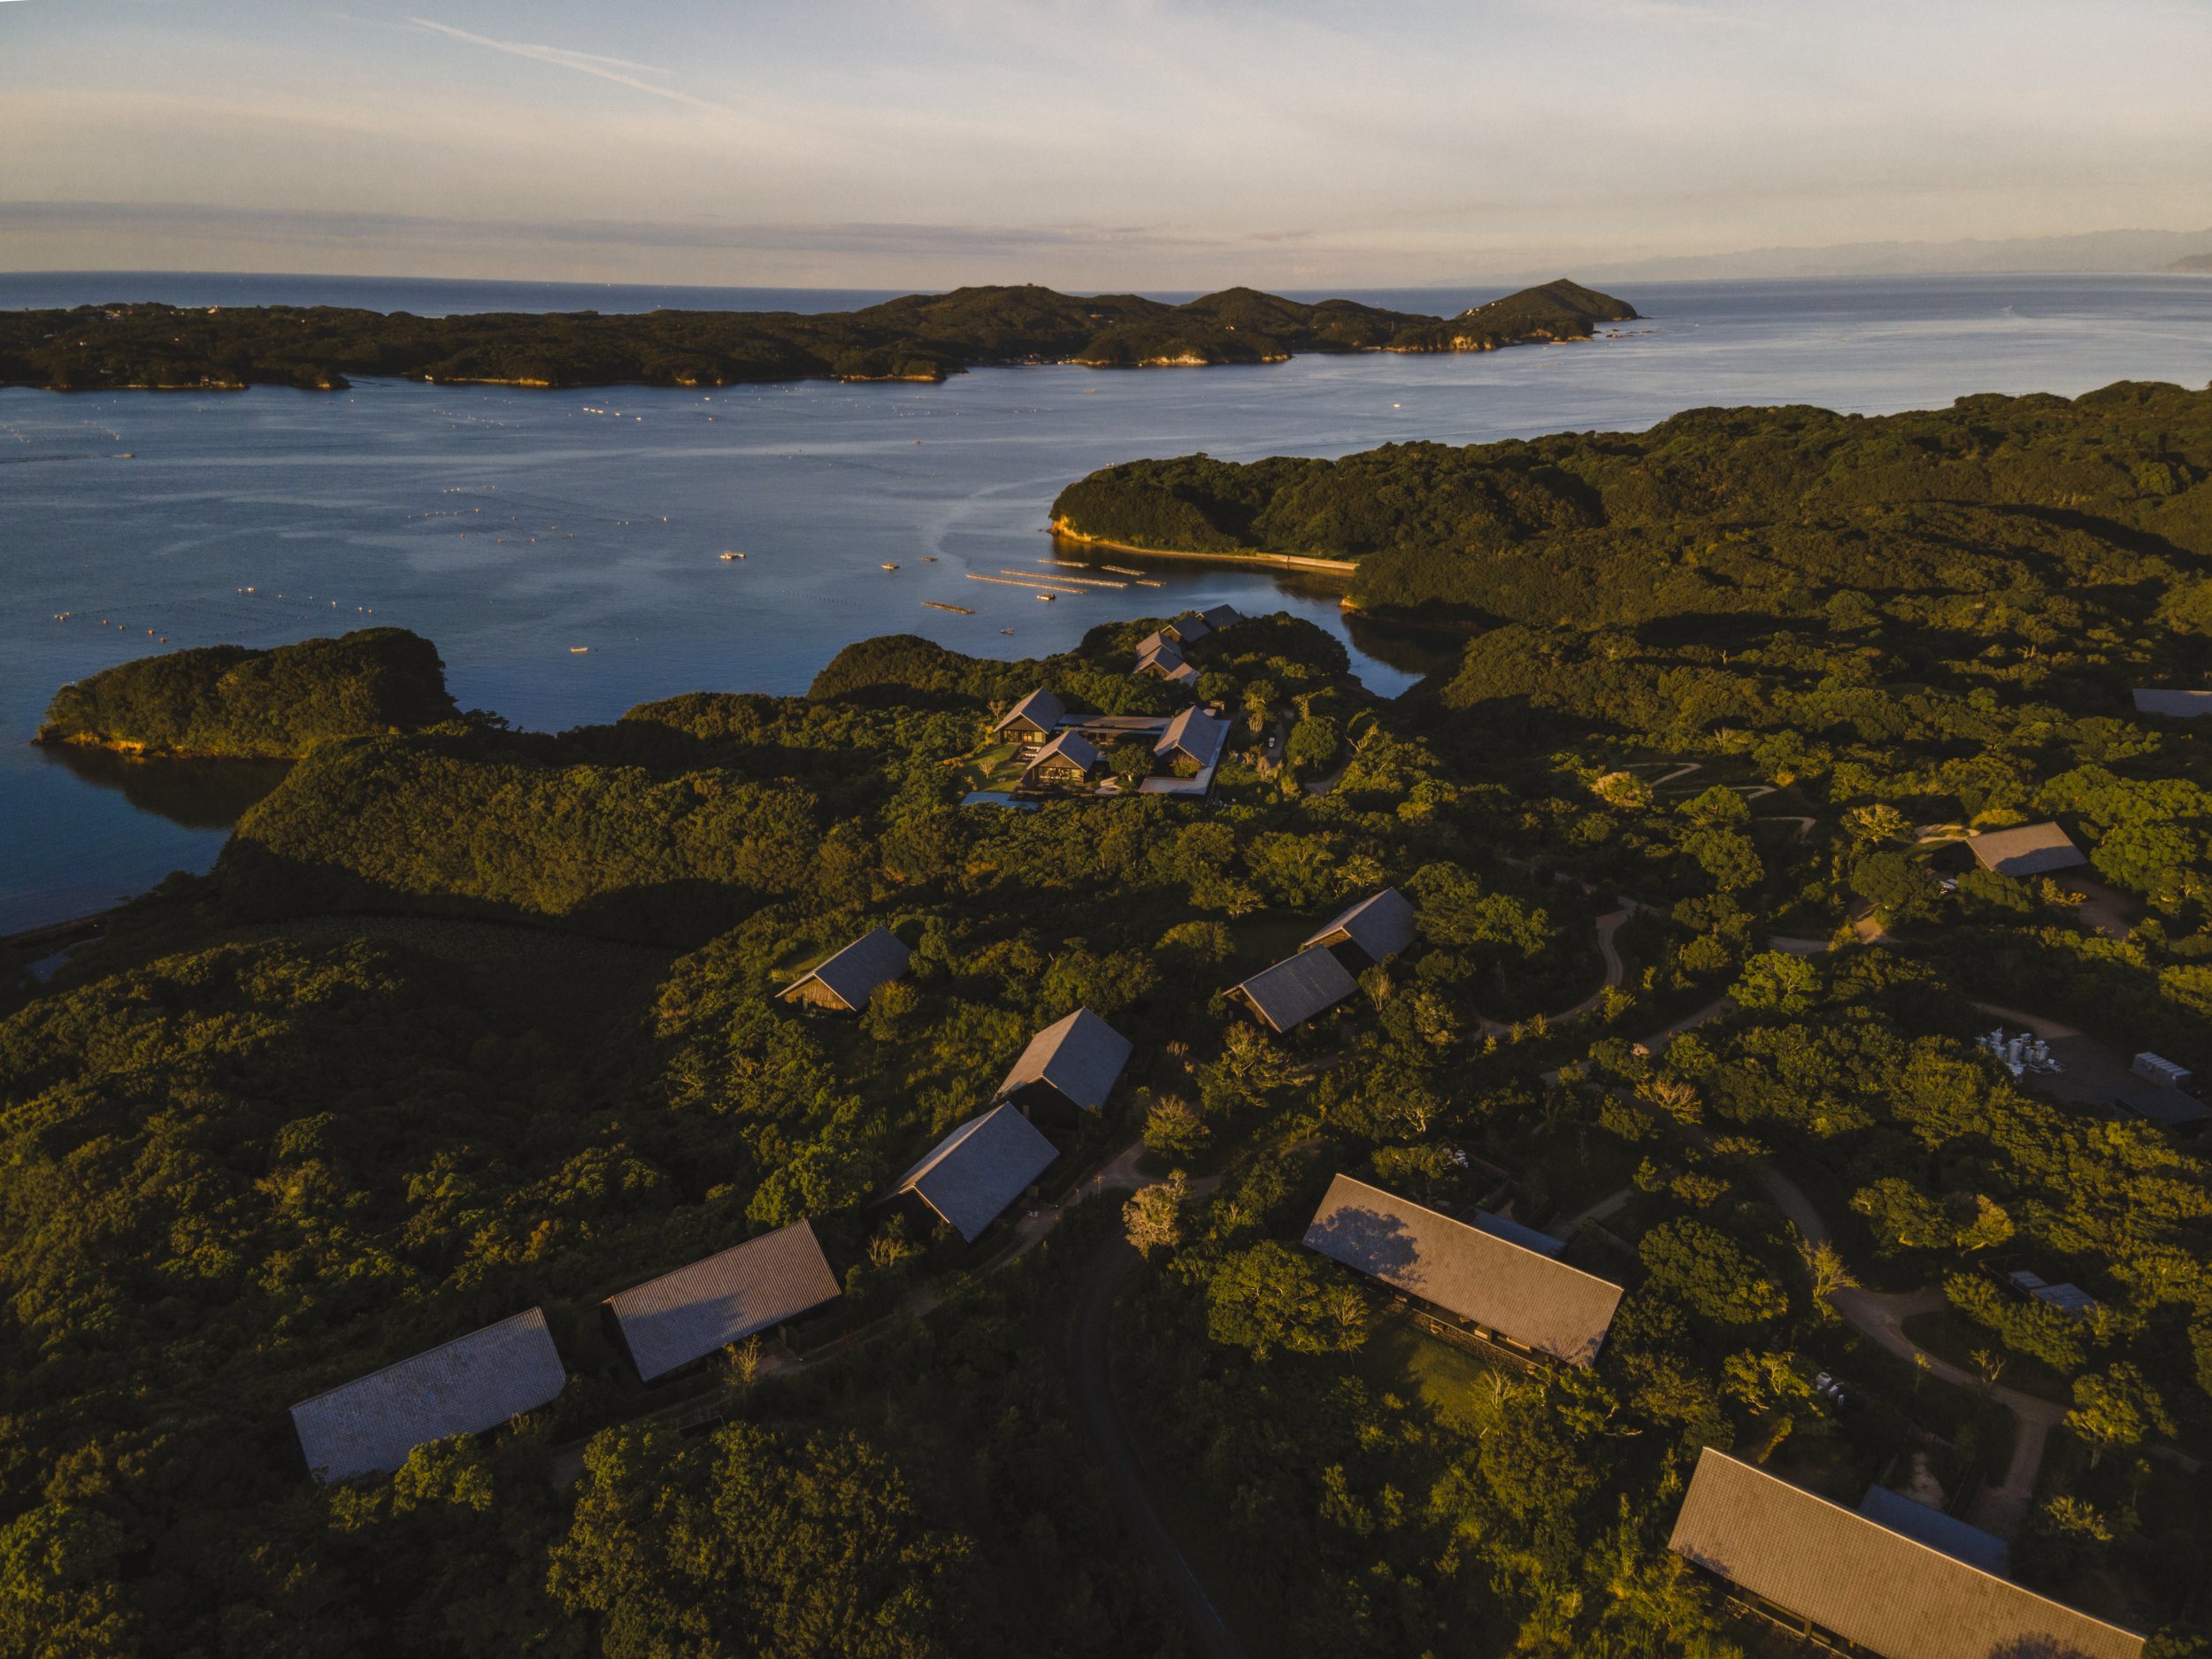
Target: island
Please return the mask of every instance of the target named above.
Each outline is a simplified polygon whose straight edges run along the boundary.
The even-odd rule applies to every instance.
[[[904,634],[851,643],[796,697],[709,686],[558,734],[472,715],[398,730],[268,710],[303,755],[241,820],[211,874],[166,880],[60,963],[0,981],[1,1651],[41,1654],[777,1655],[796,1659],[1002,1659],[1036,1655],[1698,1655],[1709,1659],[2201,1653],[2203,1541],[2212,1535],[2212,393],[2129,385],[1863,421],[1796,408],[1697,411],[1649,431],[1254,465],[1154,462],[1078,488],[1149,505],[1116,530],[1341,554],[1367,597],[1435,628],[1436,671],[1400,697],[1374,695],[1335,635],[1286,613],[1122,616],[1056,654],[1003,662]],[[136,737],[214,729],[176,713],[79,723]]]
[[[933,382],[982,365],[1069,362],[1099,368],[1271,363],[1308,352],[1453,352],[1590,338],[1598,324],[1635,319],[1632,305],[1563,279],[1498,299],[1446,319],[1335,299],[1308,304],[1240,287],[1177,305],[1133,295],[1070,296],[1036,286],[968,288],[841,312],[485,313],[430,318],[331,307],[185,308],[140,303],[0,312],[0,383],[56,389],[222,389],[262,385],[340,390],[363,376],[548,388],[630,384],[703,388],[816,379]]]
[[[443,665],[433,643],[403,628],[375,627],[258,651],[230,644],[184,649],[127,662],[59,688],[50,703],[35,740],[41,743],[89,746],[149,758],[294,759],[330,738],[412,732],[459,718],[444,684]]]

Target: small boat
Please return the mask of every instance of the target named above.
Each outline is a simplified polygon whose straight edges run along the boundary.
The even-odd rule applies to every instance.
[[[937,562],[937,556],[924,556],[923,562]]]
[[[880,568],[887,572],[895,572],[900,568],[898,564],[891,562],[885,562],[881,564]]]
[[[743,559],[746,556],[741,552],[725,550],[719,556],[719,559],[723,562],[729,562]]]
[[[1000,629],[1001,634],[1006,635],[1011,635],[1014,632],[1013,628],[1008,627]]]
[[[1056,595],[1045,593],[1039,593],[1033,596],[1041,603],[1052,603],[1056,601]]]
[[[570,654],[587,654],[591,648],[588,646],[569,647]]]

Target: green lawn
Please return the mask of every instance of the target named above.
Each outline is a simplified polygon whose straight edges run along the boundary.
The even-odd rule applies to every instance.
[[[1505,1360],[1495,1361],[1424,1332],[1407,1316],[1394,1310],[1375,1317],[1357,1366],[1370,1387],[1420,1401],[1448,1425],[1468,1434],[1479,1434],[1490,1426],[1496,1409],[1499,1384],[1517,1381],[1518,1371]]]

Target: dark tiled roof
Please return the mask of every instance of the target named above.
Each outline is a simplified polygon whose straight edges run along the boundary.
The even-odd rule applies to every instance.
[[[1004,1103],[958,1126],[900,1179],[897,1192],[913,1191],[968,1240],[974,1240],[1056,1158],[1056,1149],[1013,1105]]]
[[[1574,1364],[1593,1363],[1623,1293],[1620,1286],[1341,1173],[1334,1179],[1304,1237],[1306,1245],[1354,1269],[1530,1348]]]
[[[1080,1009],[1034,1035],[1002,1084],[999,1093],[1002,1098],[1032,1083],[1043,1081],[1079,1108],[1094,1110],[1105,1102],[1132,1053],[1132,1043],[1087,1009]]]
[[[1048,732],[1054,730],[1065,720],[1066,711],[1063,702],[1048,689],[1040,687],[1021,698],[996,721],[992,728],[994,733],[1002,731],[1019,718],[1026,718],[1030,722]]]
[[[840,1286],[807,1222],[802,1221],[748,1241],[609,1298],[606,1305],[613,1313],[641,1378],[649,1381],[743,1338],[795,1317],[840,1295]]]
[[[1212,630],[1218,632],[1236,625],[1245,619],[1234,607],[1225,603],[1202,611],[1199,614]]]
[[[2138,712],[2179,718],[2191,718],[2212,714],[2212,690],[2135,688],[2132,693],[2134,706]]]
[[[863,1008],[876,987],[906,972],[911,951],[887,929],[879,926],[851,943],[784,989],[787,996],[810,980],[818,980],[852,1010]]]
[[[1025,773],[1035,771],[1057,758],[1079,768],[1087,774],[1096,770],[1102,763],[1102,756],[1097,747],[1079,732],[1064,731],[1038,750],[1029,763]]]
[[[1192,643],[1207,636],[1213,631],[1201,613],[1192,611],[1179,617],[1165,626],[1161,632],[1184,643]]]
[[[2052,822],[2024,826],[1970,836],[1967,846],[1984,868],[2017,878],[2084,865],[2088,860],[2061,826]]]
[[[1876,1523],[1985,1571],[2001,1577],[2009,1576],[2009,1548],[2005,1540],[1936,1509],[1878,1485],[1869,1487],[1858,1512]]]
[[[1674,1528],[1670,1548],[1739,1586],[1890,1659],[2139,1659],[2144,1639],[2032,1593],[1709,1448],[1703,1452]]]
[[[1354,994],[1357,985],[1347,969],[1327,949],[1316,946],[1277,964],[1233,987],[1233,992],[1242,995],[1270,1025],[1278,1032],[1286,1032]]]
[[[416,1446],[456,1434],[484,1432],[555,1399],[565,1386],[565,1371],[541,1309],[532,1309],[295,1405],[290,1411],[308,1467],[319,1479],[340,1479],[360,1474],[396,1471]]]
[[[1395,888],[1387,888],[1343,912],[1304,941],[1307,947],[1348,940],[1374,962],[1381,962],[1402,952],[1414,941],[1416,914],[1411,903]]]
[[[1155,755],[1164,757],[1179,750],[1191,757],[1202,768],[1214,765],[1226,741],[1230,729],[1229,722],[1194,706],[1177,714],[1155,745]]]

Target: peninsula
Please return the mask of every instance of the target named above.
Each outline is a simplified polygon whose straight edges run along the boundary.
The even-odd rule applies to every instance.
[[[0,383],[56,389],[233,389],[256,384],[342,390],[357,376],[556,388],[623,384],[706,387],[818,379],[933,382],[987,364],[1071,363],[1102,368],[1270,363],[1306,352],[1456,352],[1590,337],[1596,324],[1638,318],[1628,303],[1560,279],[1442,319],[1335,299],[1309,304],[1239,287],[1177,305],[1133,295],[1071,296],[1037,286],[978,287],[898,299],[854,311],[816,313],[659,311],[632,315],[487,313],[431,318],[330,307],[182,308],[150,303],[0,313]]]

